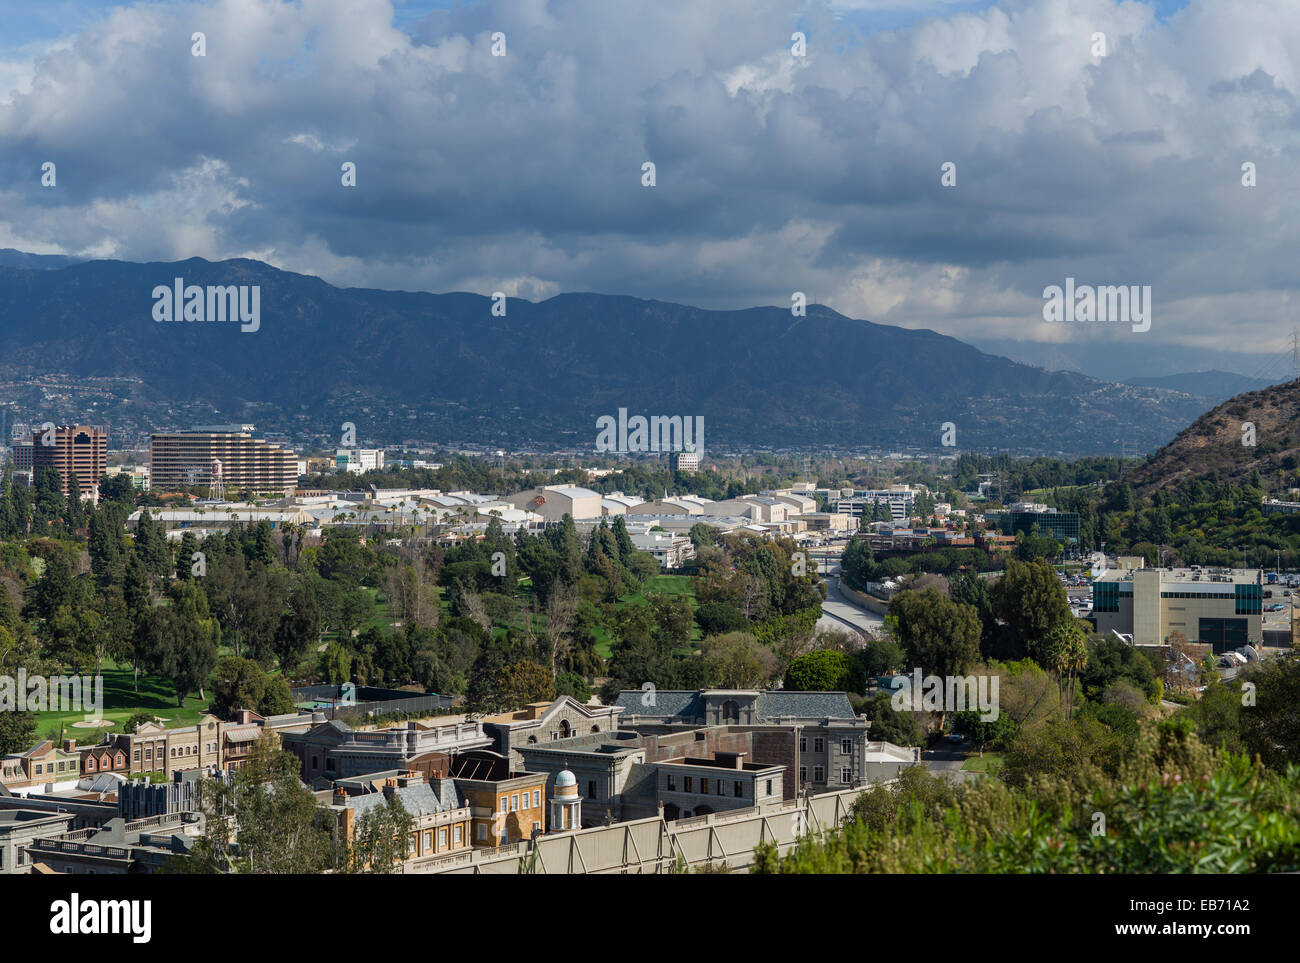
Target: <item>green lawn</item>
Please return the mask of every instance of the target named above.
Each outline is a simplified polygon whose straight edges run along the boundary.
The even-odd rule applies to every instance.
[[[986,752],[984,756],[972,755],[965,760],[961,768],[964,771],[970,771],[992,773],[1002,766],[1002,756],[998,753]]]
[[[119,667],[110,661],[103,668],[103,711],[98,715],[113,724],[111,728],[120,729],[120,724],[139,710],[167,720],[164,724],[170,727],[196,723],[207,708],[208,702],[193,695],[186,698],[184,708],[177,708],[172,683],[168,680],[142,673],[139,680],[139,692],[135,693],[132,670],[128,667]],[[64,726],[64,738],[75,738],[81,744],[98,742],[109,726],[97,729],[79,728],[71,724],[85,720],[85,713],[48,711],[37,714],[37,738],[43,738],[53,729]]]

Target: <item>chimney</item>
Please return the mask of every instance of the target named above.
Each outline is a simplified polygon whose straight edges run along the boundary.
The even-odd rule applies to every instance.
[[[333,792],[333,805],[345,805],[347,798],[347,794],[342,787],[335,785]]]
[[[64,750],[68,752],[73,752],[76,748],[76,739],[66,739],[64,742]]]

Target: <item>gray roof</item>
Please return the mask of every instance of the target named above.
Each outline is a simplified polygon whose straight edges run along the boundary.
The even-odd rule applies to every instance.
[[[837,718],[854,719],[855,715],[847,694],[843,692],[801,692],[776,690],[760,693],[757,707],[760,718],[767,719],[792,716],[802,718]]]
[[[643,699],[651,694],[642,690],[624,690],[620,692],[614,704],[623,708],[624,716],[685,717],[693,720],[704,715],[704,706],[700,690],[664,690],[660,689],[653,692],[653,705],[646,705]]]
[[[765,722],[792,717],[802,719],[840,718],[852,720],[855,716],[847,694],[843,692],[807,692],[772,690],[758,693],[756,707],[758,719]],[[645,705],[642,699],[650,693],[640,690],[625,690],[620,693],[614,704],[623,707],[625,720],[632,716],[659,718],[665,717],[693,721],[705,717],[705,704],[703,691],[691,690],[654,690],[654,705]]]
[[[444,812],[464,807],[465,800],[451,779],[436,779],[432,784],[424,782],[395,789],[396,794],[408,813],[414,816],[424,813]],[[386,798],[384,792],[375,792],[347,798],[349,807],[356,811],[358,818],[370,811],[386,804]]]

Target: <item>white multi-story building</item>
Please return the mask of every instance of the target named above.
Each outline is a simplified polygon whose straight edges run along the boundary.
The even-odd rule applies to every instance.
[[[381,470],[384,466],[384,451],[376,449],[340,449],[336,451],[335,462],[337,468],[343,471],[358,473],[373,470]]]

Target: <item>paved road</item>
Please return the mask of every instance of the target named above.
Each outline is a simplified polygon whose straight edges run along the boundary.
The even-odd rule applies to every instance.
[[[817,624],[817,629],[849,629],[864,632],[883,625],[883,617],[853,604],[841,592],[839,586],[839,563],[837,559],[821,560],[821,571],[826,581],[828,594],[822,605],[822,615]]]

